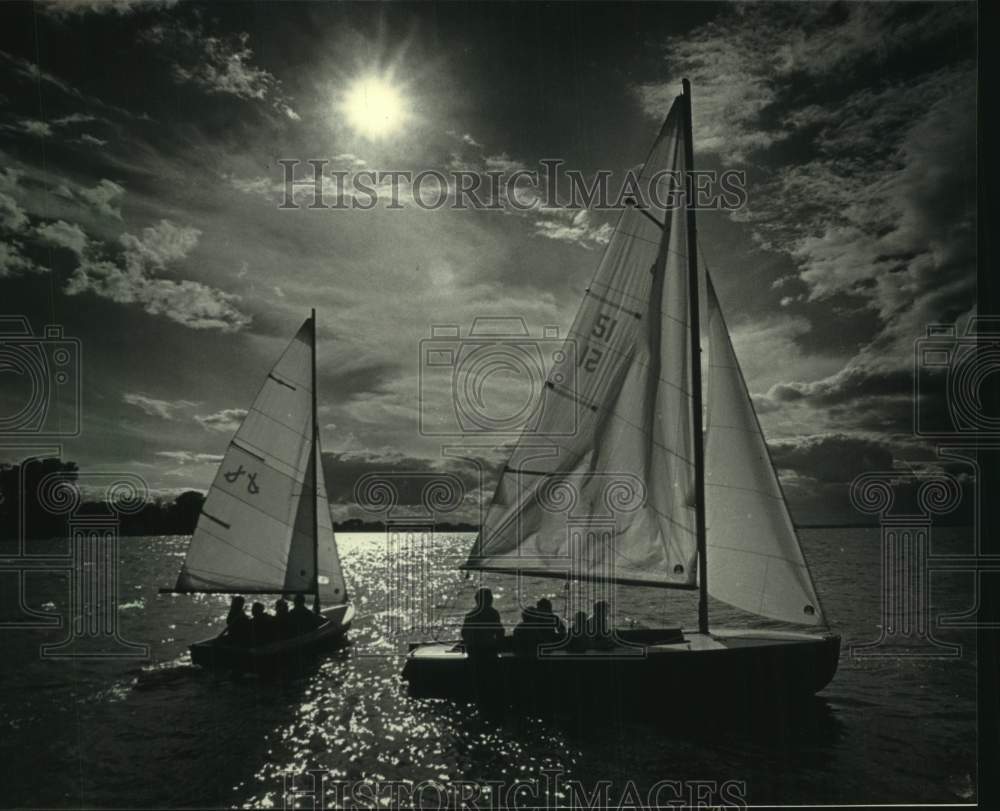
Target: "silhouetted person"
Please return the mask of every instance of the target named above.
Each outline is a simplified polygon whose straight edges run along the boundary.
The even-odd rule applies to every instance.
[[[277,629],[277,636],[282,639],[286,639],[293,635],[292,621],[290,617],[288,602],[282,597],[275,602],[274,609],[275,624]]]
[[[289,618],[291,622],[292,633],[295,635],[306,633],[313,630],[322,623],[322,619],[315,613],[306,607],[305,596],[301,593],[297,593],[293,600],[294,606],[289,613]]]
[[[240,644],[248,644],[252,639],[251,622],[245,611],[245,599],[241,596],[233,596],[226,620],[226,635],[234,642]]]
[[[253,638],[254,646],[264,645],[274,641],[277,636],[277,631],[275,618],[267,613],[263,604],[259,602],[254,602],[251,609]]]
[[[542,597],[536,603],[537,610],[543,615],[547,617],[551,617],[552,627],[554,628],[557,639],[563,639],[566,635],[566,630],[565,625],[560,617],[554,613],[551,601],[547,598]]]
[[[492,592],[487,588],[479,588],[475,595],[476,607],[465,616],[461,633],[465,648],[470,656],[495,656],[499,649],[504,636],[504,631],[499,614],[492,606],[493,600]]]
[[[542,598],[535,607],[530,607],[523,610],[522,619],[513,631],[513,646],[516,656],[531,658],[538,657],[543,647],[553,648],[564,637],[565,629],[561,622],[552,612],[550,600]]]
[[[605,650],[615,647],[612,635],[609,604],[605,601],[598,601],[594,603],[593,614],[588,623],[588,641],[591,648]]]
[[[569,633],[569,648],[573,651],[579,651],[586,650],[588,646],[588,620],[586,612],[582,611],[578,611],[574,614]]]

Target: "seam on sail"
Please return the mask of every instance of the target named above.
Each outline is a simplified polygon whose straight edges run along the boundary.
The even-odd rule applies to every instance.
[[[706,481],[706,487],[712,487],[738,490],[752,493],[781,501],[782,500],[780,496],[773,493],[752,488],[715,482],[710,483]]]
[[[612,301],[592,292],[588,287],[585,291],[585,295],[595,299],[611,306],[617,307],[620,311],[631,315],[639,321],[642,317],[641,312],[629,310],[622,306],[622,303]]]
[[[268,378],[272,379],[280,385],[285,386],[293,391],[297,391],[297,387],[289,382],[282,379],[276,376],[273,372],[268,374]]]
[[[201,515],[228,529],[231,528],[231,525],[212,515],[202,510]]]
[[[747,550],[747,549],[720,544],[709,543],[708,545],[716,549],[723,549],[751,556],[769,559],[779,560],[802,569],[808,568],[803,563],[791,558],[783,557],[779,555],[772,554]]]
[[[283,427],[305,440],[310,440],[311,436],[298,428],[282,421],[252,405],[248,410],[248,413],[254,413],[267,420]],[[245,417],[243,425],[247,424]]]
[[[256,561],[262,565],[272,568],[283,573],[285,569],[284,561],[274,562],[261,558],[254,554],[226,539],[211,532],[207,528],[204,532],[221,543],[233,549],[238,551],[246,557]]]
[[[264,456],[249,449],[239,442],[234,438],[230,443],[230,445],[242,451],[266,464],[266,460]]]
[[[230,584],[234,578],[233,576],[223,572],[205,569],[192,570],[188,569],[186,573],[188,577],[193,577],[211,585],[217,585],[222,587],[231,588]],[[252,584],[256,584],[263,587],[273,587],[273,583],[252,578],[239,578],[244,582]],[[198,572],[202,572],[208,575],[213,575],[229,579],[216,582],[209,577],[202,577]]]

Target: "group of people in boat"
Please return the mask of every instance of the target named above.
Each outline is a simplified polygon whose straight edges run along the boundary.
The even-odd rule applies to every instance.
[[[515,655],[534,659],[543,648],[557,648],[577,652],[589,650],[608,650],[616,646],[611,628],[609,603],[602,601],[595,602],[590,618],[583,610],[576,613],[568,630],[560,617],[553,612],[551,601],[541,597],[534,606],[523,609],[521,621],[513,629],[511,643]],[[462,642],[469,655],[494,655],[505,646],[505,630],[498,612],[493,606],[493,595],[489,588],[479,588],[475,596],[475,608],[465,616],[462,628]]]
[[[274,613],[269,613],[262,602],[254,602],[251,607],[251,614],[247,616],[245,599],[241,596],[233,596],[226,621],[226,629],[222,634],[228,639],[237,644],[253,647],[295,637],[313,630],[325,621],[322,617],[307,607],[304,595],[300,593],[295,595],[292,609],[283,596],[274,603]]]

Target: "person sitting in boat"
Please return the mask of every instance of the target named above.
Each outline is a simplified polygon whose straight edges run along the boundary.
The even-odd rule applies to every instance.
[[[274,609],[274,614],[278,637],[282,639],[286,639],[293,636],[292,622],[290,616],[288,603],[282,596],[275,602]]]
[[[583,651],[587,649],[588,645],[588,618],[586,612],[582,611],[577,611],[574,616],[569,633],[569,649],[572,651]]]
[[[264,645],[277,640],[277,630],[275,618],[267,613],[264,605],[259,602],[254,602],[251,609],[252,619],[252,633],[254,646]]]
[[[555,631],[556,638],[560,640],[564,639],[566,635],[566,629],[565,625],[560,617],[554,613],[551,601],[547,598],[543,597],[538,600],[536,604],[536,608],[544,617],[551,618],[550,622]]]
[[[606,601],[597,601],[594,605],[593,614],[588,623],[588,646],[593,649],[606,650],[615,647],[611,626],[610,607]]]
[[[471,656],[495,656],[505,635],[503,626],[498,612],[492,607],[493,597],[490,588],[479,588],[475,595],[476,607],[465,616],[463,623],[461,634],[467,653]]]
[[[551,600],[541,597],[533,608],[526,609],[522,614],[522,621],[514,628],[513,641],[514,650],[517,655],[531,658],[540,654],[543,648],[553,648],[566,638],[565,626],[560,618],[553,613]]]
[[[226,620],[227,629],[224,633],[235,642],[242,644],[251,641],[251,622],[245,611],[245,599],[241,596],[233,596]]]
[[[291,622],[292,635],[298,635],[312,631],[322,623],[322,618],[306,607],[305,596],[301,593],[297,593],[293,600],[294,606],[289,613],[289,618]]]

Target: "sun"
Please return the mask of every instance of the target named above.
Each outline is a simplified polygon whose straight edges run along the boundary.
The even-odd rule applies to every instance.
[[[351,127],[360,134],[370,139],[377,139],[392,134],[400,129],[408,117],[407,103],[400,89],[384,79],[376,76],[367,76],[356,80],[347,90],[342,108]]]

